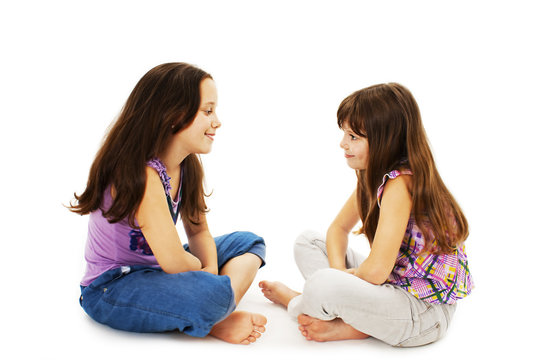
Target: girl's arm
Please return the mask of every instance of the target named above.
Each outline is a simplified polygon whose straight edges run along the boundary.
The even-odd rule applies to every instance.
[[[145,191],[140,205],[136,213],[136,218],[142,232],[159,264],[164,271],[168,273],[177,273],[191,271],[201,270],[201,261],[184,249],[173,221],[168,206],[166,196],[163,190],[163,186],[158,174],[154,169],[147,167],[146,171],[147,179]]]
[[[357,204],[357,195],[356,189],[349,198],[330,226],[327,232],[326,243],[327,250],[330,267],[341,270],[346,270],[346,263],[345,258],[348,245],[348,236],[349,234],[360,219]]]
[[[202,270],[218,275],[217,251],[214,239],[209,231],[205,214],[200,214],[199,218],[200,222],[197,226],[188,221],[184,222],[184,226],[188,240],[191,253],[197,257],[202,262]]]
[[[372,244],[370,253],[366,260],[355,270],[354,274],[360,278],[373,284],[379,285],[384,283],[388,278],[394,267],[409,219],[412,207],[412,197],[410,193],[411,177],[407,175],[401,175],[395,179],[389,180],[385,186],[383,196],[381,203],[379,219],[374,239]]]

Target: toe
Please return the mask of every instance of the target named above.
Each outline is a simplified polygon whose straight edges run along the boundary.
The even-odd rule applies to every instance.
[[[267,321],[266,317],[260,314],[253,314],[252,317],[252,321],[254,326],[264,326],[267,322]]]
[[[312,318],[307,315],[303,314],[299,315],[297,319],[298,319],[298,323],[302,325],[307,325],[311,323],[312,322]]]
[[[260,333],[266,332],[265,331],[265,327],[263,326],[255,326],[255,330]]]

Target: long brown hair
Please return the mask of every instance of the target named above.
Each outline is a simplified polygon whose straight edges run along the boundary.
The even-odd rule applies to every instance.
[[[135,227],[135,214],[142,200],[146,184],[146,174],[145,170],[147,161],[161,154],[170,143],[173,135],[189,126],[193,121],[199,109],[200,103],[200,85],[203,80],[212,76],[202,70],[186,63],[167,63],[155,67],[146,73],[138,82],[128,98],[118,118],[106,136],[91,167],[85,191],[80,195],[74,194],[77,204],[70,204],[70,211],[83,215],[99,209],[102,205],[104,191],[111,185],[115,191],[114,201],[109,209],[103,209],[103,214],[112,224],[127,218],[131,227]],[[199,215],[207,211],[203,186],[204,174],[199,158],[196,154],[191,154],[183,160],[182,199],[180,209],[182,219],[197,224],[199,220]]]
[[[412,213],[426,240],[426,251],[436,254],[451,253],[468,237],[468,223],[461,209],[443,182],[437,170],[422,122],[418,105],[408,89],[398,83],[389,83],[376,85],[354,92],[342,101],[337,112],[338,124],[341,129],[346,122],[354,133],[367,135],[369,155],[367,170],[357,170],[358,182],[357,186],[358,208],[363,227],[357,232],[366,234],[369,241],[373,242],[379,218],[379,207],[377,203],[377,190],[385,174],[396,169],[409,168],[413,173],[412,199],[413,203]]]

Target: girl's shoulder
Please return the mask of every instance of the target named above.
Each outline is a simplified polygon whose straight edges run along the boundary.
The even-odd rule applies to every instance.
[[[146,163],[147,167],[151,168],[156,171],[164,188],[167,194],[168,196],[172,187],[170,183],[171,179],[171,178],[167,173],[165,165],[161,162],[161,160],[157,158],[153,158]]]
[[[377,190],[377,201],[380,208],[381,201],[385,186],[386,186],[388,181],[391,180],[401,182],[403,182],[410,193],[412,192],[412,176],[413,174],[411,170],[407,168],[393,170],[389,172],[384,175],[380,184]]]

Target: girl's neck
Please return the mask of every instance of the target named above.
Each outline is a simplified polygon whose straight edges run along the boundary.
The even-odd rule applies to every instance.
[[[189,154],[178,154],[170,151],[162,154],[159,157],[161,161],[165,166],[169,175],[177,173],[179,171],[180,165],[182,162]]]
[[[178,170],[182,161],[191,153],[183,145],[181,142],[176,141],[172,141],[159,156],[160,159],[166,167],[169,174],[174,173]]]

